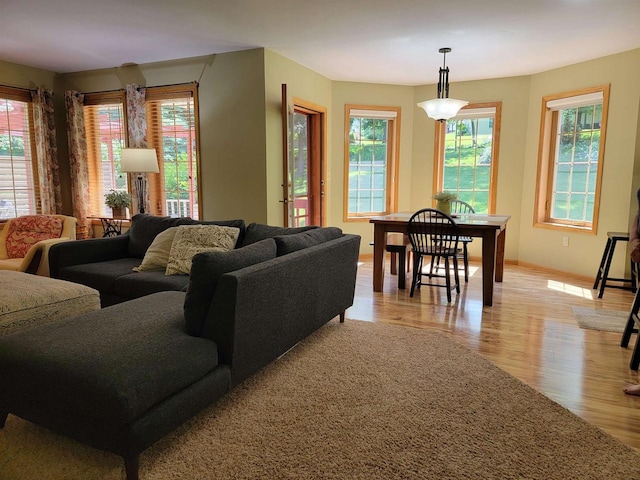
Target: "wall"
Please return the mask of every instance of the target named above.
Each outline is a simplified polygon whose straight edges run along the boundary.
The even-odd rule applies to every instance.
[[[202,219],[242,218],[248,221],[267,222],[265,175],[266,176],[266,146],[264,104],[264,58],[262,48],[245,51],[164,62],[66,74],[60,84],[57,96],[63,96],[63,91],[71,89],[83,92],[98,92],[123,88],[130,83],[146,86],[167,85],[199,81],[200,152],[200,161],[202,185]]]
[[[561,68],[531,76],[530,106],[526,131],[526,145],[522,189],[519,261],[595,277],[606,240],[606,231],[627,231],[636,209],[633,199],[636,190],[640,185],[634,182],[636,167],[640,87],[640,49]],[[533,227],[533,213],[538,155],[538,145],[542,96],[564,92],[611,83],[608,123],[605,146],[599,222],[597,235],[582,233],[572,233]],[[624,251],[624,243],[611,273],[615,277],[621,277],[628,257]],[[569,236],[569,247],[562,247],[562,236]]]
[[[517,260],[519,256],[520,237],[519,232],[521,221],[522,183],[529,180],[522,177],[525,152],[525,137],[529,106],[529,97],[530,77],[512,77],[508,78],[454,83],[450,84],[450,97],[467,100],[471,103],[493,102],[502,101],[502,108],[496,203],[496,213],[510,215],[506,236],[505,257],[509,260]],[[435,121],[427,117],[426,113],[414,104],[437,96],[436,85],[415,87],[414,103],[413,168],[410,211],[431,206],[432,185],[434,168]],[[473,241],[468,248],[471,256],[481,256],[481,241]],[[455,69],[450,78],[455,81]]]
[[[455,83],[455,66],[452,70],[451,96],[475,102],[502,101],[502,121],[497,200],[497,212],[511,215],[507,236],[506,255],[507,259],[589,276],[595,276],[608,231],[626,231],[636,209],[635,192],[640,186],[640,81],[640,49],[528,76]],[[0,61],[0,83],[30,88],[41,86],[55,89],[58,108],[65,89],[72,88],[83,91],[99,91],[122,88],[128,82],[150,86],[199,81],[204,219],[238,217],[248,220],[282,225],[281,191],[282,149],[280,107],[280,84],[288,83],[290,95],[328,107],[327,223],[362,235],[362,253],[371,252],[372,226],[367,222],[343,222],[344,136],[344,104],[398,105],[402,108],[400,152],[399,210],[412,211],[431,204],[433,165],[434,124],[415,103],[436,96],[435,84],[414,87],[343,82],[334,82],[267,49],[252,50],[181,60],[62,75]],[[599,229],[597,235],[569,233],[569,247],[561,247],[563,232],[532,227],[533,221],[541,100],[543,96],[611,82],[611,89]],[[61,106],[57,114],[61,175],[68,178],[64,110]],[[614,275],[620,276],[627,258],[621,251],[614,266]],[[479,255],[480,242],[473,242],[471,255]],[[64,212],[69,213],[71,202],[67,198]]]
[[[332,97],[332,83],[329,79],[278,54],[269,50],[265,50],[265,94],[267,158],[266,162],[267,214],[268,223],[272,225],[284,225],[284,210],[281,201],[283,197],[283,144],[282,137],[283,129],[281,112],[282,98],[282,84],[287,84],[287,95],[291,98],[295,97],[310,103],[327,108],[327,116],[331,115],[330,109]],[[327,213],[332,203],[336,189],[334,184],[332,166],[328,163],[326,174],[327,181],[325,198]],[[329,130],[326,141],[327,149],[331,152],[332,136]],[[324,224],[333,225],[334,219],[328,214]]]

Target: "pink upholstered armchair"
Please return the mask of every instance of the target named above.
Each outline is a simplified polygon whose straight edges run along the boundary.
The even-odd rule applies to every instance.
[[[37,274],[49,277],[49,268],[48,253],[50,246],[58,242],[76,240],[76,218],[63,215],[27,215],[8,220],[0,234],[0,270],[11,270]]]

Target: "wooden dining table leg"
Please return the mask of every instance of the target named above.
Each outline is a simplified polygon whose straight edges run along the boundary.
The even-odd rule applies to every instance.
[[[496,263],[496,247],[497,243],[496,239],[497,235],[496,231],[488,230],[483,233],[482,242],[482,269],[483,291],[483,306],[492,306],[493,300],[494,275],[496,271],[495,267]]]
[[[495,282],[503,282],[504,264],[505,249],[506,231],[506,227],[498,233],[496,249],[495,270]]]
[[[387,234],[385,226],[381,224],[375,224],[374,229],[374,242],[373,265],[373,290],[376,292],[382,292],[384,283],[384,260],[386,240],[386,236]]]

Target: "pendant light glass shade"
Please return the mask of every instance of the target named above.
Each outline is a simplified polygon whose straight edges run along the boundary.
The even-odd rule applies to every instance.
[[[423,108],[428,116],[436,120],[444,121],[456,116],[460,109],[468,104],[470,102],[461,100],[448,98],[439,98],[425,101],[416,104],[421,108]]]
[[[450,53],[451,49],[447,47],[439,49],[439,52],[444,54],[444,65],[439,70],[438,95],[436,99],[429,100],[417,103],[418,107],[423,108],[429,117],[439,121],[445,121],[455,116],[461,108],[468,105],[469,101],[460,100],[449,98],[449,84],[448,80],[449,70],[446,64],[446,53]]]

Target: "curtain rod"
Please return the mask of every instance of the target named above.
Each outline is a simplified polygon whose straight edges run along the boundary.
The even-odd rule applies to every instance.
[[[32,89],[24,87],[19,87],[10,85],[0,84],[0,87],[4,87],[9,88],[26,91],[31,92],[35,92],[38,90],[36,89]]]
[[[164,85],[159,85],[150,87],[148,86],[139,86],[136,88],[139,92],[141,88],[147,88],[166,87],[181,86],[186,85],[190,85],[192,84],[196,86],[196,87],[199,86],[199,82],[195,80],[191,82],[184,82],[172,84]]]

